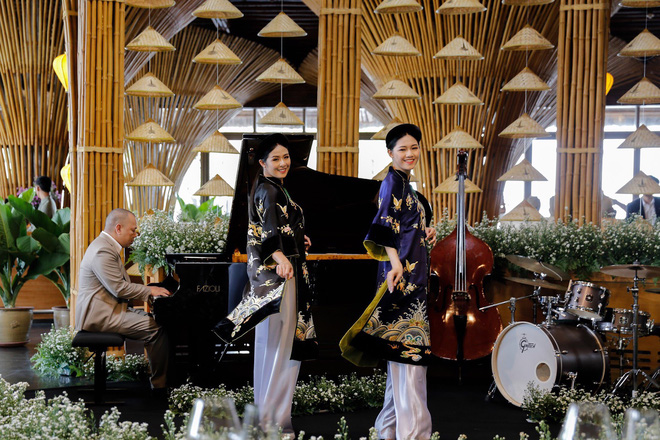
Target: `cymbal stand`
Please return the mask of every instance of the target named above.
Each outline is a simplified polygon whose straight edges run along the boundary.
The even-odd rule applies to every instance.
[[[618,379],[612,391],[612,395],[621,388],[628,380],[632,380],[632,398],[637,397],[637,376],[640,375],[644,377],[644,380],[649,382],[655,386],[660,388],[653,378],[649,377],[644,371],[638,368],[638,340],[639,336],[638,325],[639,297],[639,290],[638,285],[640,278],[638,277],[637,270],[635,270],[632,287],[628,287],[628,291],[632,293],[633,299],[633,355],[633,368]],[[640,265],[639,261],[634,263],[634,265]]]

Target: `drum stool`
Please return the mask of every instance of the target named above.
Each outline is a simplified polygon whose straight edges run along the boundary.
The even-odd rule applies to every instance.
[[[75,336],[72,342],[72,347],[87,347],[94,355],[94,404],[104,404],[104,395],[106,388],[106,379],[107,375],[106,364],[106,352],[108,347],[123,346],[125,339],[121,334],[104,332],[91,332],[81,330]]]

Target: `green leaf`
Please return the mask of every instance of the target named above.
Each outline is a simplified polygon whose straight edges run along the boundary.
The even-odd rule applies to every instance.
[[[8,198],[11,205],[14,209],[24,215],[34,226],[43,228],[52,233],[57,234],[58,230],[57,224],[52,221],[46,214],[34,208],[30,203],[9,194]]]
[[[69,259],[69,254],[59,253],[50,253],[46,254],[43,254],[30,265],[26,278],[29,279],[35,279],[41,275],[45,275],[51,273],[57,268],[65,264]]]
[[[0,205],[0,249],[6,252],[6,251],[15,247],[15,237],[11,225],[13,218],[11,212],[11,206],[2,204],[4,205]]]
[[[68,233],[63,233],[58,237],[61,247],[61,251],[65,253],[70,254],[70,234]]]
[[[35,196],[35,191],[34,187],[31,187],[21,193],[18,197],[23,200],[29,203],[31,203],[33,200]]]
[[[32,232],[32,237],[40,243],[42,247],[50,253],[57,252],[60,247],[60,242],[57,236],[49,232],[42,228],[37,228]]]
[[[192,204],[188,204],[183,208],[183,212],[187,218],[188,221],[193,221],[197,219],[198,212],[199,212],[197,207]]]
[[[26,236],[22,237],[18,237],[16,240],[16,245],[18,250],[23,253],[28,254],[32,253],[36,254],[41,248],[41,244],[31,236]]]
[[[66,232],[70,232],[70,208],[64,208],[56,211],[55,215],[53,216],[52,221],[58,225],[59,229],[58,233]]]

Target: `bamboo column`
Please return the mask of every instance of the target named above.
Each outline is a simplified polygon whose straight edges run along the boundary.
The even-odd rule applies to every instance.
[[[16,193],[18,187],[30,187],[35,177],[47,174],[61,189],[60,169],[65,163],[67,151],[66,112],[66,92],[57,79],[52,66],[53,59],[62,53],[64,46],[60,0],[15,0],[0,2],[0,198]]]
[[[530,24],[552,42],[556,40],[558,4],[541,5],[532,15],[528,15],[525,8],[503,5],[500,0],[483,0],[482,4],[488,8],[484,13],[459,16],[442,16],[434,12],[439,3],[423,2],[424,9],[416,13],[376,15],[373,11],[382,0],[364,0],[362,14],[362,67],[379,87],[396,75],[422,96],[421,100],[390,100],[386,103],[391,117],[396,116],[403,121],[417,124],[422,129],[422,149],[417,172],[422,182],[418,189],[431,201],[437,220],[445,207],[453,217],[455,209],[455,195],[433,194],[433,189],[446,179],[456,173],[456,151],[431,147],[458,125],[483,144],[486,148],[471,153],[468,165],[469,178],[484,192],[468,196],[466,218],[470,224],[480,220],[484,211],[491,217],[498,214],[501,197],[501,183],[496,179],[512,166],[522,152],[525,143],[498,137],[498,133],[516,119],[511,116],[521,114],[525,103],[522,94],[500,92],[500,88],[525,66],[525,59],[499,48],[525,25]],[[480,61],[463,61],[460,69],[457,61],[434,60],[432,56],[459,34],[468,41],[486,58]],[[375,57],[370,52],[396,31],[422,52],[422,56],[391,59],[397,57]],[[431,103],[459,79],[484,102],[484,106],[435,105]],[[555,96],[550,93],[530,93],[527,98],[531,117],[543,124],[550,124],[554,118]],[[552,86],[555,62],[553,50],[530,54],[529,66]]]
[[[125,5],[123,1],[87,0],[79,2],[77,46],[77,84],[71,84],[71,88],[76,88],[76,113],[73,126],[77,126],[76,143],[72,150],[72,162],[73,166],[72,181],[74,200],[72,204],[71,264],[73,293],[72,308],[74,312],[78,280],[78,268],[88,244],[102,231],[104,218],[112,209],[124,206],[123,174],[122,170],[124,126],[123,118],[124,108],[124,83]],[[67,48],[74,48],[72,42]]]
[[[609,33],[610,2],[606,0],[561,0],[559,17],[557,109],[557,178],[555,204],[555,216],[565,220],[570,217],[579,220],[580,224],[587,222],[600,223],[602,150],[605,104],[605,82]]]
[[[360,51],[361,43],[361,0],[323,0],[319,24],[319,46],[320,50],[318,76],[318,168],[321,172],[357,177],[358,165],[359,122],[361,61]]]

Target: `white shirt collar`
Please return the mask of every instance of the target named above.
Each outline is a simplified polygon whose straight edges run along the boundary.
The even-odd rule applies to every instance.
[[[122,249],[122,247],[111,235],[104,231],[100,232],[103,234],[104,234],[111,239],[116,248],[118,254],[120,254]]]

